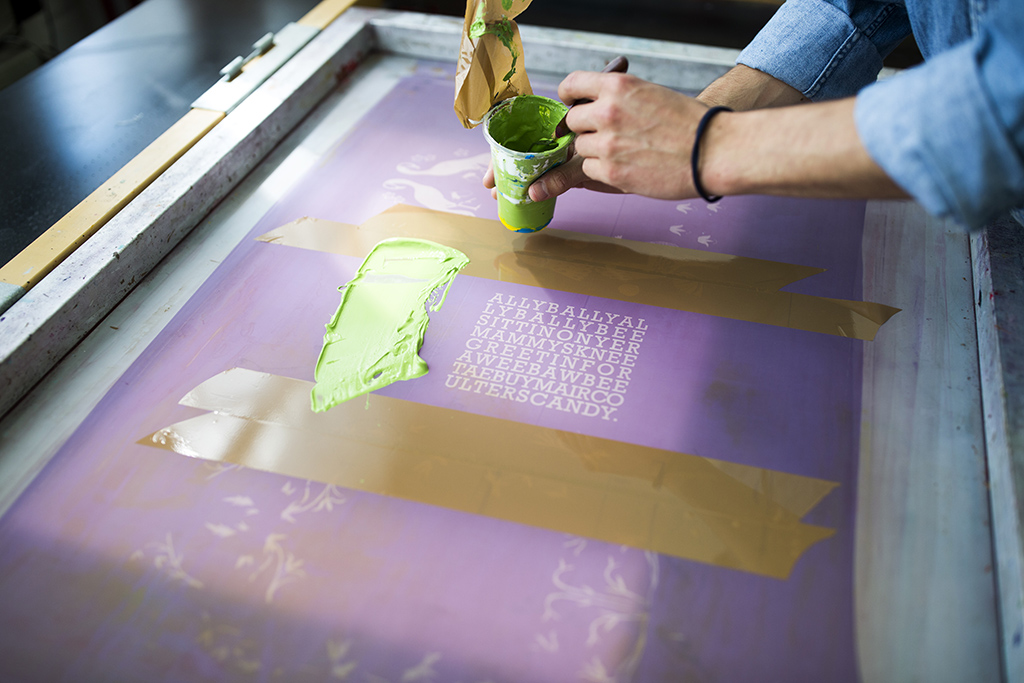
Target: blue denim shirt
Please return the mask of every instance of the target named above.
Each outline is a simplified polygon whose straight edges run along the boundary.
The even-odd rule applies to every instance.
[[[889,176],[933,214],[951,217],[969,227],[977,227],[1014,207],[1024,205],[1024,2],[1018,0],[788,0],[736,60],[786,82],[814,101],[856,95],[855,118],[858,134],[870,155]],[[882,59],[912,31],[926,61],[922,64],[876,83]]]

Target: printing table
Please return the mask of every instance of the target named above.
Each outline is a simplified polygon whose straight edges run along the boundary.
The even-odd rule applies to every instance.
[[[1003,377],[984,349],[1001,348],[998,337],[978,335],[975,316],[1000,315],[974,281],[1000,252],[985,235],[971,236],[908,202],[833,202],[757,197],[668,202],[576,191],[560,198],[553,226],[531,237],[503,231],[481,179],[489,155],[480,130],[462,130],[450,108],[461,20],[354,7],[331,24],[0,320],[3,378],[13,386],[65,344],[74,347],[0,422],[0,678],[15,680],[702,681],[1021,680],[1014,641],[1013,518],[995,480],[998,417],[982,407],[983,375]],[[431,372],[314,416],[304,407],[325,325],[369,246],[386,236],[424,235],[471,255],[431,320],[421,353]],[[536,91],[551,94],[563,74],[627,54],[632,74],[695,92],[733,63],[729,50],[525,26],[525,59]]]

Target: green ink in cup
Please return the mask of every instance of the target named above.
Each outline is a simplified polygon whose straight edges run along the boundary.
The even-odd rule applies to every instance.
[[[527,192],[529,185],[544,172],[566,160],[569,144],[575,136],[571,133],[556,139],[551,138],[555,128],[567,110],[566,105],[546,97],[529,95],[515,97],[501,102],[489,111],[483,122],[484,134],[491,148],[498,198],[499,219],[507,228],[516,232],[536,232],[547,226],[552,219],[555,205],[555,197],[536,203],[530,199]]]

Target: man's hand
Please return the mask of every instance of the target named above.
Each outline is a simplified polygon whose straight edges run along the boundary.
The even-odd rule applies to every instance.
[[[655,85],[630,75],[573,72],[560,84],[559,97],[566,103],[588,98],[594,102],[574,106],[567,116],[567,125],[577,133],[574,155],[581,160],[564,169],[555,168],[531,187],[531,198],[556,195],[589,179],[618,190],[657,198],[674,199],[696,196],[690,176],[689,157],[697,124],[707,108],[704,104],[667,88]]]
[[[583,109],[594,105],[581,105],[572,109],[587,115],[593,127],[585,133],[598,136],[592,141],[596,144],[633,144],[632,155],[624,146],[612,160],[595,155],[592,162],[586,164],[587,156],[573,153],[566,163],[550,171],[531,186],[530,195],[536,201],[561,194],[574,187],[606,192],[621,192],[626,189],[601,182],[588,175],[584,167],[603,166],[610,169],[627,162],[631,156],[645,164],[656,163],[658,159],[672,154],[672,150],[661,146],[658,138],[637,139],[648,133],[656,133],[661,128],[672,125],[671,121],[654,122],[654,118],[645,118],[643,124],[619,138],[615,130],[626,128],[627,120],[640,115],[650,116],[650,108],[658,109],[658,105],[684,101],[692,119],[684,126],[689,133],[675,129],[671,131],[676,153],[671,166],[655,170],[664,191],[669,185],[687,189],[678,198],[695,196],[689,177],[689,158],[695,126],[704,110],[698,103],[708,106],[724,105],[738,111],[756,108],[796,104],[805,100],[800,92],[766,74],[739,64],[710,85],[694,101],[672,91],[629,77],[580,72],[569,76],[558,93],[565,102],[575,101],[580,83],[576,79],[583,78],[598,88],[596,104],[602,105],[587,114]],[[599,132],[592,124],[600,122],[602,116],[618,117],[617,124]],[[484,177],[484,185],[492,190],[495,197],[493,169],[489,168]],[[570,113],[570,127],[581,132],[579,114]],[[625,102],[633,91],[639,91],[645,99],[633,103]],[[682,176],[669,180],[669,172],[682,166]],[[643,171],[636,169],[628,174],[634,181],[640,179]],[[660,148],[653,153],[644,153],[652,147]],[[649,194],[634,187],[632,191]],[[583,94],[590,99],[596,99],[593,95]]]
[[[530,195],[534,201],[541,201],[550,196],[555,196],[575,187],[583,188],[595,191],[610,193],[621,193],[621,190],[590,179],[585,174],[582,169],[583,158],[573,155],[571,151],[568,161],[549,171],[543,177],[546,183],[549,177],[559,184],[559,189],[552,194],[546,194],[547,188],[543,186],[538,186],[536,182],[531,186]],[[483,178],[484,186],[490,189],[492,198],[497,199],[497,191],[494,178],[493,164],[489,164]],[[554,171],[559,172],[553,175]]]
[[[530,197],[537,201],[563,193],[573,187],[629,192],[657,198],[678,199],[697,197],[691,176],[690,157],[699,120],[711,105],[725,105],[737,111],[720,113],[711,122],[700,142],[700,179],[705,190],[712,195],[757,194],[827,198],[899,198],[907,196],[868,155],[859,138],[853,118],[855,98],[797,106],[805,100],[798,91],[764,73],[738,65],[694,99],[629,75],[574,72],[562,82],[558,93],[565,102],[588,97],[594,102],[573,107],[566,121],[577,134],[573,159],[549,171],[530,186]],[[493,173],[487,172],[484,185],[493,186]]]

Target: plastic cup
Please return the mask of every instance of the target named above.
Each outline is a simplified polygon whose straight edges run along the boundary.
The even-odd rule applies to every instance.
[[[566,104],[542,96],[526,95],[505,100],[490,110],[483,120],[484,135],[490,145],[498,195],[498,212],[500,220],[509,230],[526,233],[540,231],[552,221],[556,198],[535,202],[529,198],[527,191],[530,184],[549,169],[567,160],[569,145],[575,135],[571,133],[554,140],[551,134],[567,110]]]

